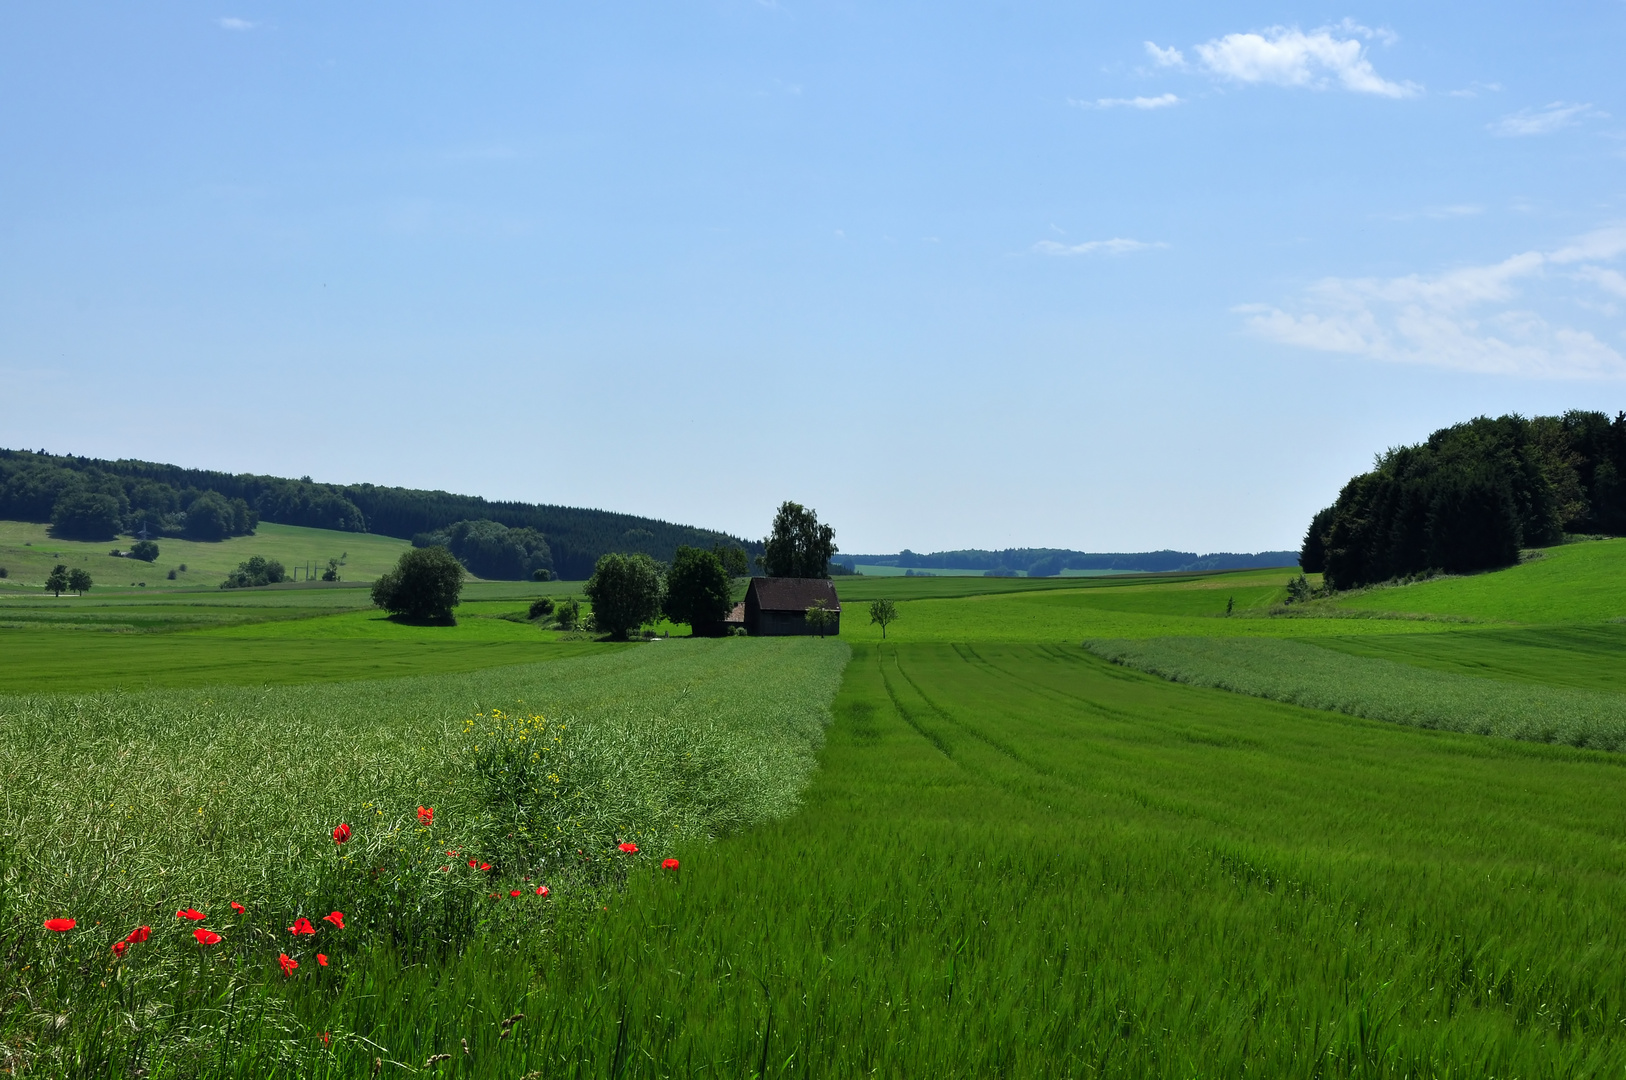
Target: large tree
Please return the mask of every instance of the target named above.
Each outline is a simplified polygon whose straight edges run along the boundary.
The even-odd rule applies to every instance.
[[[44,587],[59,597],[62,592],[70,588],[68,568],[65,564],[57,564],[50,573]]]
[[[594,574],[583,588],[593,606],[593,616],[596,628],[615,639],[625,639],[629,632],[656,618],[661,612],[663,585],[659,567],[649,556],[639,553],[638,554],[605,553],[597,561]]]
[[[465,575],[464,567],[446,548],[437,546],[410,550],[402,554],[395,568],[387,572],[376,581],[372,589],[372,598],[376,606],[383,608],[393,617],[448,623],[453,621],[452,609],[460,603],[460,593]]]
[[[828,564],[838,549],[834,542],[834,531],[831,526],[819,524],[816,511],[787,500],[780,507],[773,522],[772,533],[766,541],[762,563],[767,576],[774,577],[822,578],[828,576]]]
[[[678,548],[671,568],[668,573],[664,609],[668,619],[694,627],[702,624],[719,622],[726,617],[733,605],[730,575],[717,553],[685,545]]]
[[[68,574],[68,588],[81,596],[92,588],[93,580],[89,572],[82,568],[72,568]]]

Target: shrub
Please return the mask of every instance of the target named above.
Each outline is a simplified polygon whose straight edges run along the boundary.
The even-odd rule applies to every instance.
[[[239,565],[221,585],[221,589],[229,589],[255,587],[279,583],[287,579],[285,567],[278,561],[265,559],[259,556],[254,556]]]
[[[168,580],[176,580],[178,575],[176,569],[171,569],[167,575]]]
[[[573,631],[581,625],[580,603],[573,598],[567,598],[556,605],[556,619],[558,627],[565,631]]]
[[[0,566],[0,579],[4,579],[8,577],[8,571],[6,567]]]
[[[462,564],[444,547],[433,546],[404,552],[396,567],[379,578],[372,588],[372,598],[375,605],[388,611],[392,616],[417,620],[453,622],[452,608],[458,605],[465,574]]]
[[[159,557],[159,547],[155,542],[148,540],[141,540],[134,544],[127,553],[127,557],[133,558],[152,563]]]
[[[542,568],[532,571],[532,580],[538,582],[546,582],[552,579],[552,574],[550,570]]]
[[[546,617],[552,614],[556,608],[554,602],[551,598],[543,596],[533,601],[528,610],[528,617],[533,620]]]
[[[593,604],[593,614],[596,628],[616,639],[625,639],[629,632],[656,618],[661,610],[663,585],[659,568],[649,556],[642,554],[625,555],[611,552],[601,556],[584,590]]]

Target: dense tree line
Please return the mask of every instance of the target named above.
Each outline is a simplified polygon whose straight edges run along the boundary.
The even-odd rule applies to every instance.
[[[1299,561],[1306,572],[1323,572],[1329,585],[1344,589],[1432,570],[1459,573],[1503,567],[1517,562],[1521,548],[1559,543],[1565,533],[1626,534],[1626,412],[1612,419],[1600,412],[1571,411],[1560,417],[1483,417],[1434,432],[1424,443],[1390,449],[1378,457],[1373,470],[1350,479],[1333,505],[1317,514],[1308,528]]]
[[[460,522],[493,522],[512,530],[529,529],[544,536],[554,574],[568,578],[586,578],[604,552],[644,553],[659,561],[671,561],[679,545],[742,547],[754,556],[763,546],[716,532],[628,514],[559,506],[497,501],[445,492],[361,484],[339,485],[251,474],[232,474],[131,460],[114,461],[0,449],[0,518],[53,523],[60,508],[63,531],[81,530],[75,537],[105,539],[146,526],[151,533],[209,539],[251,533],[257,521],[378,534],[405,539],[449,529]],[[198,500],[214,495],[199,508]]]
[[[1138,553],[1091,553],[1064,549],[1016,548],[999,550],[972,549],[921,554],[906,549],[895,555],[844,555],[839,558],[849,568],[858,564],[890,566],[921,570],[981,570],[992,575],[1012,575],[1023,571],[1034,577],[1058,576],[1063,570],[1092,570],[1126,572],[1202,572],[1227,569],[1286,567],[1295,564],[1296,553],[1289,551],[1268,551],[1255,554],[1221,553],[1206,554],[1168,550]]]
[[[443,530],[415,535],[412,541],[417,548],[444,547],[451,551],[468,570],[479,577],[491,580],[531,580],[540,569],[551,574],[554,568],[551,551],[543,534],[529,527],[511,528],[491,520],[457,522]]]

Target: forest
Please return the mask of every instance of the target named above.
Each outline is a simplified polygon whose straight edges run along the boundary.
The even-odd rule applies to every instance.
[[[1332,588],[1347,589],[1427,572],[1465,573],[1514,565],[1522,549],[1561,543],[1566,535],[1598,536],[1626,534],[1626,411],[1611,419],[1602,412],[1572,410],[1559,417],[1482,417],[1436,431],[1420,444],[1392,448],[1379,455],[1372,470],[1350,479],[1333,505],[1316,514],[1306,533],[1299,561],[1305,572],[1322,572]]]
[[[152,535],[208,540],[252,533],[258,521],[375,534],[405,539],[449,529],[461,522],[491,522],[511,530],[529,530],[518,537],[520,555],[498,561],[513,563],[515,578],[544,567],[560,578],[583,579],[590,575],[598,556],[608,551],[637,552],[668,562],[679,546],[741,546],[754,556],[762,544],[722,533],[635,515],[588,509],[487,499],[445,492],[364,484],[343,485],[254,474],[234,474],[125,459],[115,461],[0,448],[0,519],[53,523],[53,532],[67,539],[102,540],[145,529]]]
[[[906,549],[895,555],[839,555],[835,560],[849,569],[861,564],[924,570],[981,570],[997,577],[1025,570],[1029,577],[1055,577],[1065,570],[1085,570],[1131,572],[1205,572],[1223,569],[1251,569],[1290,566],[1296,559],[1292,551],[1268,551],[1255,554],[1213,553],[1205,555],[1171,550],[1137,553],[1092,553],[1062,549],[1036,548],[1011,548],[1000,550],[971,549],[920,554]]]

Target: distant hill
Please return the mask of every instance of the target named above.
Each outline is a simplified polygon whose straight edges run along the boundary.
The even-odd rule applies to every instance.
[[[1169,550],[1139,553],[1089,553],[1064,549],[1014,548],[1001,550],[972,549],[921,554],[906,550],[894,555],[839,554],[834,560],[850,569],[859,564],[923,570],[979,570],[990,575],[1022,573],[1036,577],[1056,576],[1067,570],[1138,572],[1180,572],[1289,567],[1298,565],[1298,551],[1267,551],[1254,554],[1214,553],[1205,555]]]
[[[147,527],[156,534],[213,540],[251,532],[258,521],[388,536],[408,540],[447,529],[461,521],[493,521],[513,529],[531,529],[545,537],[546,547],[527,550],[528,564],[551,569],[558,578],[588,578],[598,557],[607,551],[640,552],[668,562],[681,544],[710,548],[715,543],[740,546],[753,555],[761,552],[761,541],[748,541],[720,532],[630,514],[555,505],[489,501],[478,496],[368,484],[334,484],[253,474],[233,474],[125,459],[114,461],[0,448],[0,519],[52,523],[56,534],[94,541]]]

